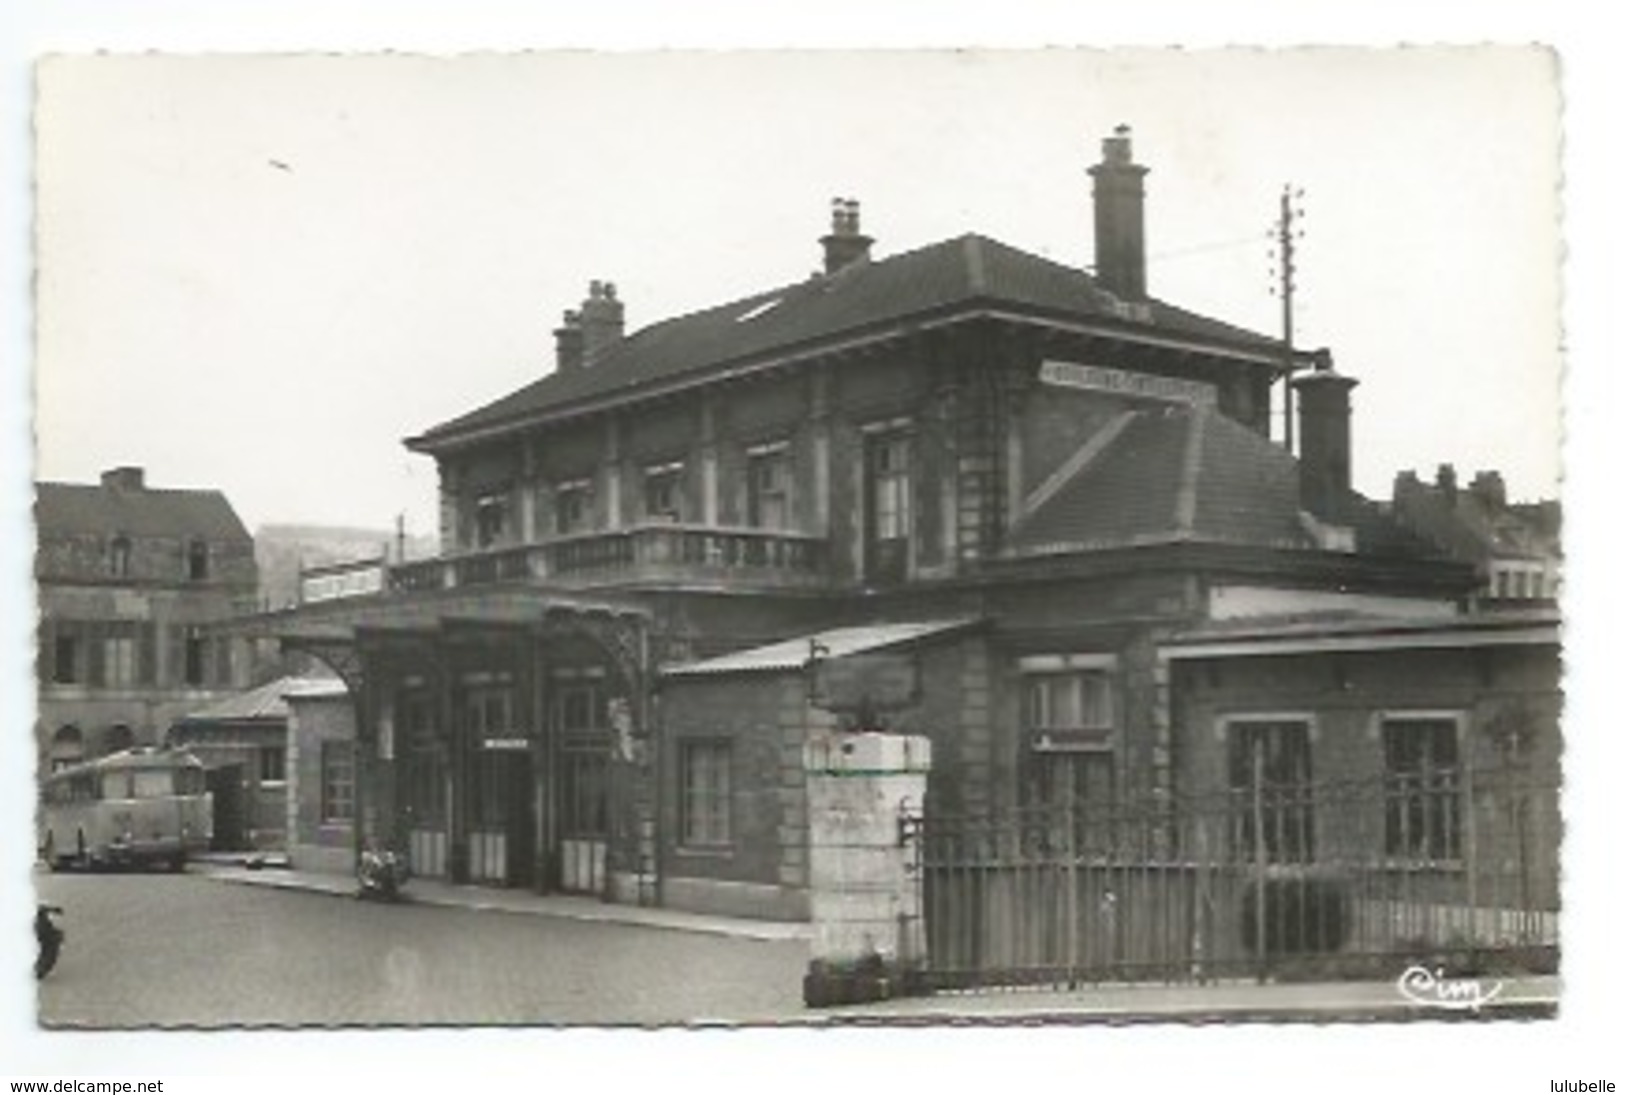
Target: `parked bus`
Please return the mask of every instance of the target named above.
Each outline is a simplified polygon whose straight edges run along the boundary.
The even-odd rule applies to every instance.
[[[173,870],[182,870],[189,854],[208,847],[212,830],[212,796],[205,790],[205,768],[201,761],[185,750],[142,747],[117,753],[55,772],[46,778],[41,789],[39,847],[40,858],[53,870],[68,866],[163,864]]]

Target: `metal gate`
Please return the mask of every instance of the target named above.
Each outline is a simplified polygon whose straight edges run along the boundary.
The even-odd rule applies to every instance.
[[[927,815],[908,829],[928,946],[927,985],[942,989],[1024,984],[1075,986],[1082,983],[1158,979],[1392,977],[1418,959],[1539,972],[1555,970],[1557,954],[1557,786],[1514,773],[1431,772],[1425,778],[1293,784],[1239,775],[1233,790],[1201,798],[1154,796],[971,816]]]

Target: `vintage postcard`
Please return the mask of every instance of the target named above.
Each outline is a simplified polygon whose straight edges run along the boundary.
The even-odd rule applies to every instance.
[[[181,54],[50,54],[34,68],[34,587],[37,599],[31,895],[37,941],[33,1019],[47,1032],[318,1028],[859,1027],[1257,1023],[1553,1020],[1562,1006],[1565,528],[1562,445],[1562,106],[1557,52],[1531,45],[1415,48]]]

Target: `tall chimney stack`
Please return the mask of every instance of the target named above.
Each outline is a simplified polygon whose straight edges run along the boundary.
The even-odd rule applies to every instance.
[[[858,200],[835,198],[832,202],[832,221],[831,232],[820,239],[824,252],[824,273],[830,275],[854,263],[868,261],[872,238],[860,232],[860,210]]]
[[[610,345],[620,340],[624,333],[624,306],[617,297],[614,282],[592,280],[589,286],[589,295],[580,308],[579,319],[583,342],[583,364],[590,365]]]
[[[1137,302],[1146,300],[1146,264],[1144,234],[1144,178],[1150,169],[1133,162],[1131,131],[1128,125],[1117,125],[1113,134],[1102,141],[1102,162],[1087,169],[1094,181],[1095,273],[1100,286],[1123,301]]]
[[[585,359],[585,339],[579,312],[575,310],[566,310],[563,314],[562,325],[554,330],[556,345],[556,367],[558,372],[565,372],[581,367]]]
[[[1335,524],[1345,524],[1350,515],[1351,481],[1351,414],[1350,393],[1359,381],[1335,371],[1329,349],[1316,350],[1314,369],[1291,382],[1299,397],[1300,439],[1299,465],[1300,501],[1302,508],[1323,521]]]

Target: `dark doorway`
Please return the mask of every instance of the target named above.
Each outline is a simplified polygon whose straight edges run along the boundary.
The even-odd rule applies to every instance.
[[[245,769],[241,763],[209,769],[206,774],[206,789],[212,795],[213,831],[210,847],[215,851],[240,851],[248,849],[247,823],[243,782]]]

